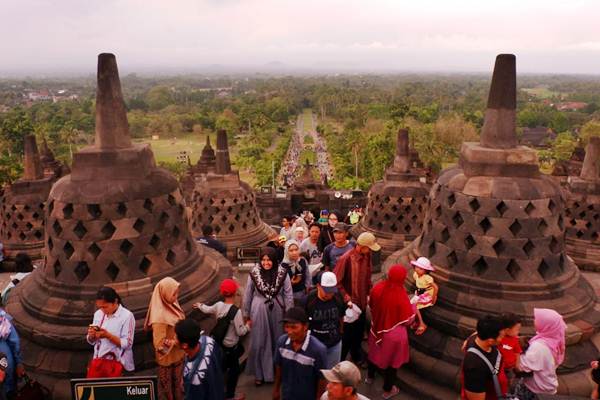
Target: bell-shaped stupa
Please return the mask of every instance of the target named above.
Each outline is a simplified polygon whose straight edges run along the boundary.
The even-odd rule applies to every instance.
[[[43,258],[45,229],[44,222],[44,211],[50,190],[56,179],[54,176],[45,176],[36,143],[35,135],[26,135],[24,142],[24,172],[22,178],[5,187],[1,202],[0,229],[0,240],[3,244],[8,267],[16,255],[21,252],[26,253],[34,260]]]
[[[411,155],[409,151],[409,137],[407,129],[399,129],[397,136],[396,153],[393,163],[385,172],[384,179],[373,184],[368,194],[365,216],[353,229],[353,233],[356,238],[361,231],[370,231],[375,235],[382,247],[382,259],[413,241],[421,232],[423,220],[425,214],[430,186],[426,182],[426,176],[422,168],[415,168],[411,162]]]
[[[429,257],[437,268],[433,275],[439,287],[438,302],[426,312],[429,329],[421,336],[412,337],[411,370],[401,371],[400,378],[408,385],[434,398],[442,398],[455,392],[459,382],[463,340],[475,330],[477,319],[487,314],[497,315],[511,311],[523,318],[523,336],[533,336],[533,308],[541,307],[554,309],[563,316],[567,325],[567,346],[565,362],[558,368],[561,394],[588,395],[591,388],[588,377],[589,362],[598,357],[600,314],[595,292],[565,251],[565,200],[560,187],[553,179],[540,173],[536,152],[529,148],[517,145],[516,125],[516,61],[514,55],[502,54],[497,56],[480,143],[463,143],[459,166],[443,171],[430,191],[430,206],[425,216],[423,232],[411,245],[387,258],[385,268],[398,262],[409,267],[409,260],[419,256]],[[414,384],[427,379],[427,386]]]
[[[231,169],[227,136],[226,131],[220,130],[217,134],[216,155],[212,156],[209,140],[196,167],[191,168],[183,184],[188,204],[192,210],[192,221],[191,228],[196,238],[202,236],[202,227],[206,225],[212,226],[219,240],[227,247],[227,256],[232,260],[236,260],[238,248],[262,246],[267,243],[273,231],[267,224],[262,221],[257,210],[255,194],[249,185],[240,180],[239,173]]]
[[[566,234],[565,238],[567,253],[573,259],[580,269],[600,271],[600,137],[591,137],[587,146],[583,165],[579,176],[569,176],[567,183],[568,197],[566,215]]]
[[[46,209],[46,267],[37,270],[13,291],[7,308],[20,335],[24,364],[32,374],[53,391],[54,399],[70,399],[69,379],[83,376],[94,349],[85,341],[86,330],[93,317],[96,291],[103,285],[111,286],[120,294],[126,307],[134,313],[136,320],[136,333],[134,343],[134,358],[137,371],[143,371],[155,364],[152,345],[142,328],[153,287],[161,279],[169,275],[181,283],[179,301],[186,312],[190,311],[194,302],[205,302],[218,297],[218,282],[231,273],[230,263],[224,258],[196,244],[189,233],[183,198],[177,179],[166,170],[156,167],[153,153],[148,145],[131,143],[115,56],[111,54],[100,54],[98,60],[98,80],[96,104],[96,131],[95,144],[74,154],[72,173],[62,178],[52,187]]]

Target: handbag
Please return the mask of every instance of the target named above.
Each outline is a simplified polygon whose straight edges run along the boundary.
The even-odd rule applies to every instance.
[[[50,392],[47,388],[43,386],[38,382],[32,379],[28,375],[23,376],[24,385],[18,385],[14,399],[17,400],[50,400]]]
[[[118,377],[122,376],[123,366],[116,358],[115,354],[111,352],[99,358],[93,358],[90,362],[88,366],[87,373],[87,378],[101,378]]]
[[[112,352],[110,352],[101,357],[93,358],[88,365],[86,378],[103,378],[118,377],[122,376],[123,369],[123,365],[118,361],[116,355]],[[104,315],[100,323],[100,327],[102,326],[104,319]],[[99,348],[100,344],[95,345]]]

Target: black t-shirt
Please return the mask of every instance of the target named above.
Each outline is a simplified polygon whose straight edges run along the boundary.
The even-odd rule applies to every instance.
[[[464,389],[473,393],[480,393],[489,392],[491,387],[493,390],[493,375],[488,366],[478,355],[467,351],[469,348],[473,347],[480,351],[494,367],[500,351],[494,345],[489,353],[480,348],[475,342],[475,336],[474,336],[468,340],[463,364],[464,382]]]
[[[313,289],[308,295],[306,301],[306,309],[309,320],[309,327],[312,335],[314,336],[329,348],[335,345],[341,340],[341,331],[342,319],[345,313],[346,307],[340,295],[336,294],[331,300],[325,301],[318,298],[317,289]]]

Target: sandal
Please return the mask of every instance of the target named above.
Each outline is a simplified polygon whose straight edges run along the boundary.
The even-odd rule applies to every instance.
[[[258,387],[263,385],[264,383],[264,381],[262,380],[256,379],[254,382],[255,386]]]
[[[385,392],[382,394],[382,398],[386,400],[391,398],[399,394],[400,391],[398,387],[394,385],[390,391],[389,392]]]

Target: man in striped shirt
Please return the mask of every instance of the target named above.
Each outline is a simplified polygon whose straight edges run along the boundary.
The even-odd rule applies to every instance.
[[[300,400],[319,399],[325,390],[326,382],[320,370],[326,367],[326,347],[315,337],[310,335],[308,331],[308,318],[304,310],[298,307],[294,307],[287,311],[282,320],[286,333],[279,338],[274,359],[275,371],[275,382],[273,394],[273,400]]]

